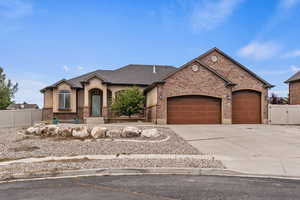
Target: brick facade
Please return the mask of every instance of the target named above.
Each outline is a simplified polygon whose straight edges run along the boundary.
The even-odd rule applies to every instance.
[[[261,93],[261,101],[262,111],[261,113],[262,123],[267,123],[268,104],[267,100],[268,94],[268,89],[266,88],[264,83],[242,68],[228,58],[216,51],[213,51],[208,54],[199,57],[198,59],[232,82],[236,84],[235,86],[226,86],[224,81],[215,74],[198,64],[197,62],[191,63],[166,79],[164,84],[157,85],[158,89],[158,101],[157,122],[164,124],[167,122],[167,98],[169,97],[187,95],[202,95],[220,98],[222,101],[222,124],[228,124],[232,123],[232,93],[236,91],[245,90],[253,90]],[[192,70],[192,66],[196,64],[200,69],[196,72]],[[215,59],[211,59],[213,55]],[[299,89],[300,87],[300,81],[299,83]]]
[[[229,59],[225,57],[216,51],[214,51],[209,54],[200,59],[200,60],[208,65],[214,69],[228,79],[234,83],[238,84],[232,88],[232,91],[247,90],[254,90],[260,92],[261,94],[262,116],[261,116],[263,123],[267,123],[268,113],[268,90],[262,82],[234,63]],[[218,61],[214,62],[211,60],[212,56],[216,56]]]
[[[300,104],[300,81],[293,81],[295,82],[290,82],[289,85],[289,104],[295,105]]]
[[[158,101],[157,122],[165,124],[167,120],[167,98],[170,97],[186,95],[199,95],[215,97],[222,99],[222,123],[231,123],[231,87],[226,86],[226,82],[219,77],[196,62],[195,62],[180,70],[174,74],[166,80],[165,84],[158,85]],[[193,64],[198,66],[198,71],[193,71],[192,68]]]

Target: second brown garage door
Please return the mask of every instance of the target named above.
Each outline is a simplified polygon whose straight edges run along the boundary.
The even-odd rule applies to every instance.
[[[180,96],[176,97],[168,98],[167,105],[167,120],[168,124],[221,124],[221,100],[217,98],[210,97],[204,96]]]
[[[238,91],[233,93],[232,100],[232,123],[237,124],[260,124],[261,122],[261,95],[259,92],[253,91],[243,90],[245,91]]]

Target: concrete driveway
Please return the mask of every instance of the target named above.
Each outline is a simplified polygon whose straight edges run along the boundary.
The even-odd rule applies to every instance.
[[[222,161],[228,169],[240,171],[248,173],[281,175],[292,176],[300,176],[300,126],[286,126],[264,125],[170,125],[169,127],[182,137],[201,152],[213,155]]]

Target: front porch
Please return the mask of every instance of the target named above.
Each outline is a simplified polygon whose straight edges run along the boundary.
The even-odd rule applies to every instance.
[[[84,84],[84,91],[83,106],[84,104],[83,111],[83,119],[85,123],[92,124],[112,123],[125,122],[138,122],[136,121],[146,122],[145,111],[138,114],[130,117],[124,116],[120,116],[113,112],[111,107],[113,100],[117,95],[120,92],[130,87],[131,86],[122,86],[108,85],[98,78],[94,77]]]

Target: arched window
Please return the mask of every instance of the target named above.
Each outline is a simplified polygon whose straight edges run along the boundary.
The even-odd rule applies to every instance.
[[[68,90],[60,90],[59,93],[59,109],[62,110],[70,110],[71,108],[71,92]]]

